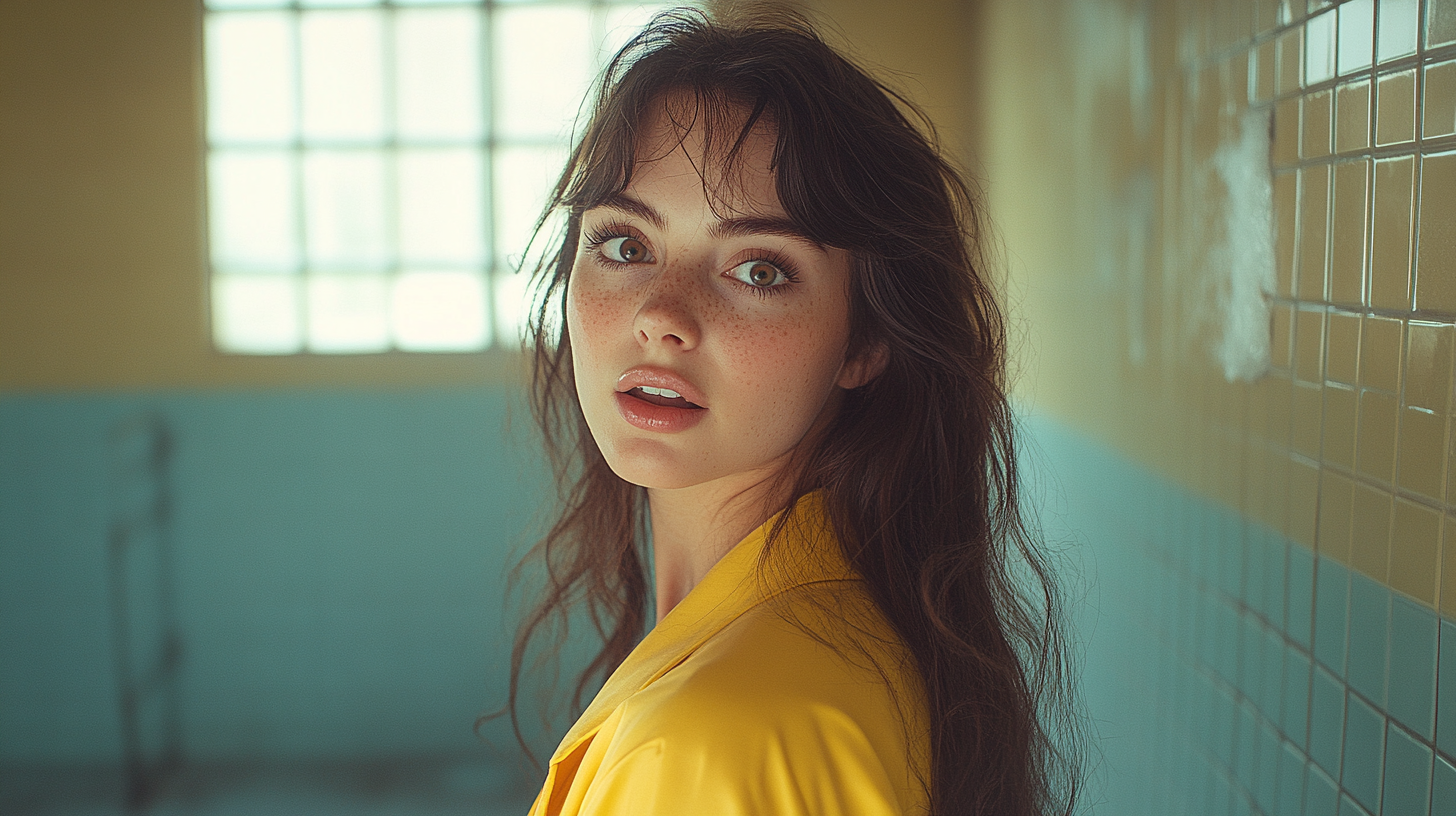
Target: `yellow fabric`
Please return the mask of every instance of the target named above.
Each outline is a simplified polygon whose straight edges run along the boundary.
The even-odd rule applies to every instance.
[[[749,816],[810,816],[920,814],[928,808],[923,784],[928,746],[922,690],[905,650],[840,554],[815,493],[800,500],[761,572],[759,566],[771,520],[735,546],[627,657],[559,745],[530,816]]]

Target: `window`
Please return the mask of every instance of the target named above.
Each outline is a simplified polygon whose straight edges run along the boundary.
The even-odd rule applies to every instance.
[[[472,351],[517,345],[526,303],[526,274],[513,274],[554,176],[563,167],[580,102],[601,66],[664,5],[612,0],[445,2],[425,0],[208,0],[205,23],[211,308],[214,342],[224,352],[254,354]]]

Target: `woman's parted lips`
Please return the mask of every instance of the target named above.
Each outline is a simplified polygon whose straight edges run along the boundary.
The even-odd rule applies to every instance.
[[[701,391],[679,374],[668,369],[652,366],[640,366],[630,369],[620,376],[615,389],[619,393],[625,393],[640,388],[647,388],[675,392],[693,408],[706,408],[705,401]],[[670,394],[662,396],[670,399]],[[651,392],[639,392],[647,395]]]

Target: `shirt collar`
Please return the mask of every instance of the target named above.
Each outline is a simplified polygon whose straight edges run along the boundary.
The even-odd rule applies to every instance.
[[[759,569],[769,533],[784,511],[775,515],[733,547],[706,575],[645,637],[616,670],[570,730],[552,757],[552,764],[571,754],[585,739],[591,736],[617,707],[629,697],[650,685],[697,650],[704,642],[753,607],[793,587],[823,581],[850,580],[858,578],[841,553],[824,512],[822,496],[818,491],[800,497],[770,553],[770,560]]]

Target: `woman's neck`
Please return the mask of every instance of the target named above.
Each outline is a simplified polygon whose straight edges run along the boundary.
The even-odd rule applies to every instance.
[[[742,479],[722,480],[676,489],[649,488],[648,492],[654,569],[657,620],[661,621],[702,579],[727,552],[780,509],[787,500],[786,488],[774,479],[761,477],[745,485]]]

